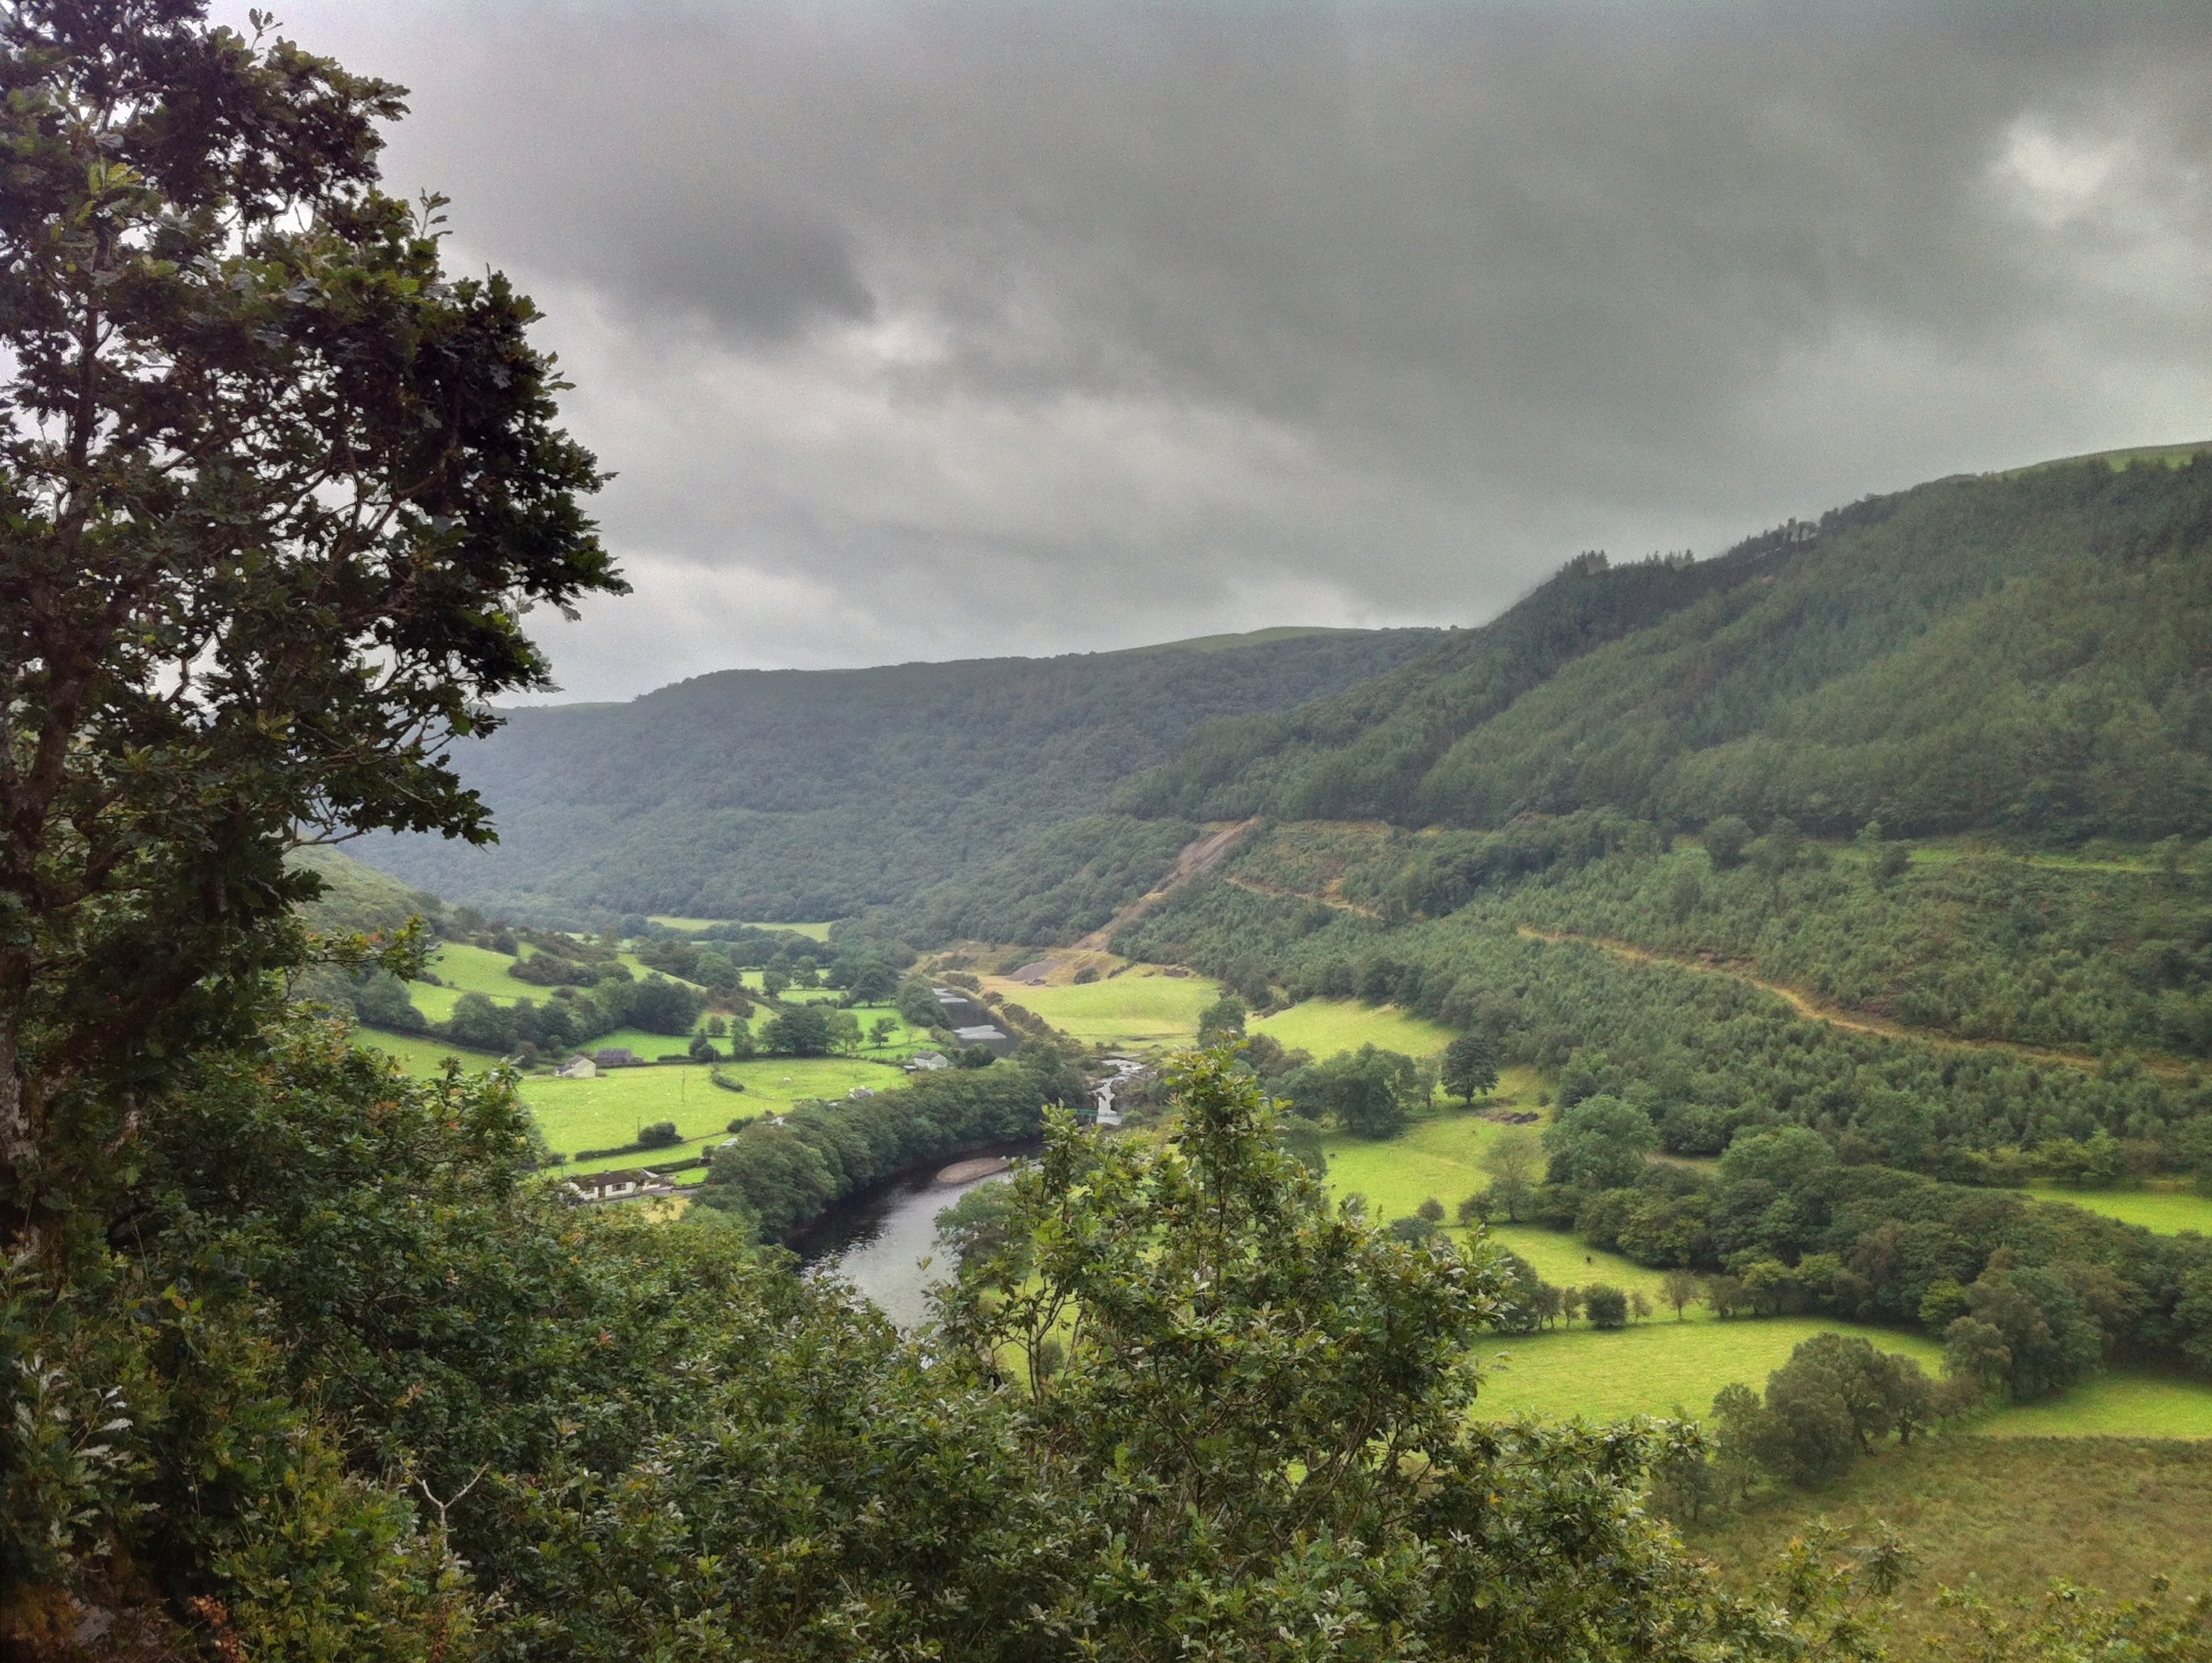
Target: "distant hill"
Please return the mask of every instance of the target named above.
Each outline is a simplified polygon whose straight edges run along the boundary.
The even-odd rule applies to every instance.
[[[2201,447],[2128,452],[1933,483],[1774,528],[1706,562],[1662,558],[1618,566],[1583,555],[1486,626],[1456,632],[1421,658],[1293,709],[1257,713],[1199,728],[1173,758],[1125,782],[1100,812],[1047,830],[955,876],[866,928],[921,942],[956,937],[1062,943],[1101,927],[1164,876],[1199,823],[1252,819],[1492,830],[1530,818],[1603,810],[1669,833],[1733,814],[1762,831],[1784,819],[1810,835],[1848,835],[1876,821],[1893,838],[1987,832],[2046,846],[2105,835],[2135,842],[2212,834],[2212,455]]]
[[[1121,781],[1164,760],[1200,724],[1295,706],[1392,670],[1449,639],[1446,631],[1280,629],[1117,652],[1035,660],[1009,658],[833,671],[727,671],[691,679],[624,704],[528,708],[457,758],[465,778],[494,808],[502,842],[485,851],[426,839],[389,839],[355,846],[353,853],[409,883],[516,918],[558,920],[596,911],[778,920],[835,917],[910,898],[925,887],[1016,848],[1029,834],[1098,809]]]
[[[1697,565],[1574,564],[1497,620],[1385,676],[1294,710],[1227,722],[1198,733],[1177,758],[1123,790],[1116,806],[1143,817],[1380,819],[1407,825],[1498,826],[1522,814],[1606,808],[1682,827],[1734,812],[1759,824],[1786,815],[1808,832],[1847,832],[1873,818],[1906,836],[1989,830],[2048,841],[2102,834],[2139,839],[2212,832],[2212,455],[2164,449],[1937,482],[1770,533]]]

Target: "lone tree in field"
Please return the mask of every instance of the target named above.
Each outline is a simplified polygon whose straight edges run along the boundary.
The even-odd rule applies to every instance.
[[[1446,1090],[1470,1104],[1476,1096],[1487,1095],[1496,1085],[1500,1075],[1495,1047],[1487,1036],[1478,1032],[1466,1032],[1454,1038],[1445,1051],[1440,1076]]]
[[[20,0],[0,13],[0,615],[6,730],[0,771],[0,1239],[41,1242],[71,1208],[98,1204],[181,1058],[250,1031],[269,971],[301,956],[291,909],[321,885],[284,861],[291,846],[378,827],[490,839],[485,809],[444,762],[448,743],[490,729],[494,696],[550,684],[520,615],[622,587],[578,501],[601,481],[593,458],[556,426],[554,368],[526,336],[538,314],[502,277],[447,277],[435,198],[412,207],[379,191],[377,123],[402,113],[399,90],[299,50],[207,26],[189,0]]]
[[[1545,1160],[1539,1136],[1528,1127],[1510,1127],[1500,1132],[1479,1154],[1480,1165],[1492,1176],[1491,1197],[1494,1204],[1505,1211],[1508,1222],[1518,1222]]]
[[[1675,1268],[1665,1272],[1662,1282],[1662,1294],[1667,1304],[1676,1311],[1678,1320],[1683,1320],[1686,1307],[1698,1300],[1700,1291],[1700,1280],[1694,1273],[1685,1268]]]

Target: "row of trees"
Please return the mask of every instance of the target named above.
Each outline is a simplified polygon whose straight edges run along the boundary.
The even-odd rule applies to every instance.
[[[1799,1343],[1786,1364],[1769,1376],[1763,1396],[1741,1383],[1723,1388],[1712,1403],[1710,1440],[1678,1440],[1654,1470],[1654,1504],[1679,1522],[1693,1522],[1713,1511],[1743,1504],[1763,1482],[1811,1489],[1829,1486],[1891,1438],[1905,1445],[1943,1420],[1980,1408],[1986,1386],[1973,1377],[1948,1373],[1943,1380],[1930,1379],[1914,1359],[1878,1347],[1866,1337],[1823,1333]]]
[[[694,1207],[750,1239],[782,1241],[844,1197],[904,1169],[967,1149],[1032,1137],[1041,1130],[1045,1105],[1080,1101],[1084,1082],[1048,1048],[1032,1046],[1012,1062],[990,1068],[919,1075],[900,1090],[836,1104],[801,1104],[778,1124],[753,1120],[715,1153]]]

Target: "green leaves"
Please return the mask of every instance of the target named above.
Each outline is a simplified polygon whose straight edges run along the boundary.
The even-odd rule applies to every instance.
[[[1015,1175],[1006,1207],[942,1297],[943,1340],[978,1384],[1025,1405],[1019,1432],[1033,1471],[1093,1519],[1106,1556],[1064,1619],[1086,1644],[1118,1656],[1401,1657],[1427,1647],[1500,1657],[1605,1656],[1638,1627],[1708,1622],[1713,1593],[1634,1510],[1645,1434],[1481,1428],[1472,1356],[1500,1311],[1503,1274],[1447,1246],[1401,1244],[1330,1204],[1324,1185],[1283,1145],[1280,1113],[1225,1048],[1189,1056],[1173,1080],[1176,1112],[1161,1141],[1102,1140],[1056,1121],[1043,1161]],[[1575,1568],[1603,1562],[1624,1582],[1603,1593]]]
[[[487,814],[442,759],[449,738],[490,726],[490,698],[543,681],[543,662],[518,626],[520,610],[622,587],[578,502],[600,483],[594,462],[557,427],[550,365],[526,338],[536,312],[500,277],[446,281],[435,235],[376,188],[377,123],[400,114],[396,91],[282,43],[254,44],[205,25],[194,6],[39,2],[12,8],[1,48],[0,346],[11,422],[0,429],[0,896],[18,926],[0,940],[0,1226],[11,1238],[100,1199],[111,1165],[97,1152],[129,1141],[186,1054],[250,1034],[264,1009],[263,975],[301,957],[290,912],[318,883],[281,862],[299,832],[403,827],[484,839]]]

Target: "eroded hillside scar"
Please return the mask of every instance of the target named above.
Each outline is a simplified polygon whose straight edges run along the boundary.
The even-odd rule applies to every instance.
[[[1108,923],[1080,938],[1073,946],[1083,950],[1105,950],[1112,938],[1122,929],[1141,919],[1181,890],[1213,869],[1260,821],[1257,817],[1210,830],[1182,848],[1166,878],[1154,889],[1123,907]]]

